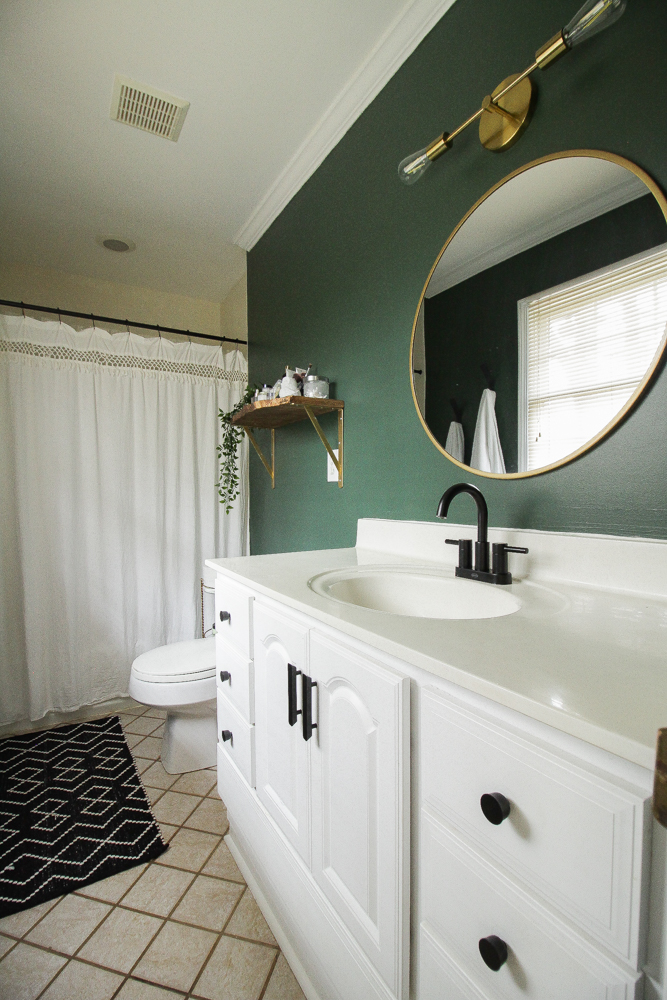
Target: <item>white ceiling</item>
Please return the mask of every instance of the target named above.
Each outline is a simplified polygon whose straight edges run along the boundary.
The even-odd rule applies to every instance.
[[[0,136],[0,258],[220,301],[244,273],[246,253],[328,152],[454,0],[243,0],[13,0],[0,8]],[[113,78],[117,72],[191,102],[179,141],[174,143],[110,120],[109,113]],[[115,236],[136,242],[136,251],[120,255],[101,248],[99,236]]]

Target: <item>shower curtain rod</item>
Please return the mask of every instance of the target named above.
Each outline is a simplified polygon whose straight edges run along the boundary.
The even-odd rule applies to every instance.
[[[19,309],[54,314],[59,316],[66,316],[92,320],[117,325],[137,328],[175,334],[188,337],[194,337],[224,342],[247,345],[247,340],[234,339],[223,336],[215,336],[161,326],[119,319],[56,308],[32,305],[22,302],[0,299],[0,305],[12,307]]]

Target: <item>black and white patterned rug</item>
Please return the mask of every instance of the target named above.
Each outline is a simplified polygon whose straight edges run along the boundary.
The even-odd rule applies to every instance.
[[[159,856],[166,849],[117,716],[9,738],[0,741],[0,917],[43,902]]]

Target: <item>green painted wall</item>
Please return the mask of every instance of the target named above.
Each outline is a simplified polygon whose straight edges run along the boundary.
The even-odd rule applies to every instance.
[[[471,205],[492,185],[518,166],[551,152],[574,148],[597,148],[619,153],[641,165],[667,191],[667,137],[659,110],[667,97],[667,6],[663,0],[633,0],[621,22],[537,76],[538,102],[530,129],[512,149],[499,155],[481,149],[473,128],[411,189],[397,182],[396,165],[407,153],[424,145],[446,127],[455,128],[502,78],[527,66],[534,51],[573,15],[577,0],[504,0],[458,0],[368,108],[248,255],[249,353],[251,380],[273,382],[285,364],[313,364],[335,382],[336,394],[345,401],[345,488],[326,482],[325,452],[309,424],[277,431],[275,491],[255,455],[251,456],[251,552],[256,553],[354,545],[357,518],[364,516],[431,520],[443,489],[463,478],[460,470],[437,451],[421,427],[410,393],[408,348],[413,317],[428,272],[448,234]],[[467,475],[488,497],[491,525],[667,537],[667,374],[663,371],[630,417],[602,444],[565,468],[526,480],[498,481]],[[452,506],[452,517],[472,523],[474,506],[463,496]],[[335,433],[334,418],[322,418],[331,438]]]
[[[424,316],[426,351],[426,420],[431,431],[444,447],[453,414],[449,399],[454,398],[462,409],[466,462],[470,461],[480,396],[487,383],[480,366],[485,363],[493,375],[497,396],[495,410],[507,473],[518,471],[518,362],[517,301],[667,242],[667,222],[655,198],[649,195],[604,214],[510,258],[426,300]]]

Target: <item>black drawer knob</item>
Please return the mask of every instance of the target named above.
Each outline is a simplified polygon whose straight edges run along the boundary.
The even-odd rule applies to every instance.
[[[488,793],[481,796],[480,803],[482,811],[486,819],[491,823],[495,825],[500,825],[510,814],[511,805],[508,799],[497,791],[496,793]]]
[[[232,732],[228,730],[223,730],[221,733],[221,737],[223,742],[231,741],[232,739]]]
[[[220,611],[219,614],[220,621],[223,622],[227,621],[231,622],[231,616],[230,612],[226,611]]]
[[[224,683],[224,682],[232,680],[231,679],[231,675],[229,671],[224,670],[219,672],[220,681]]]
[[[507,960],[508,956],[508,948],[504,941],[495,935],[491,935],[479,940],[479,949],[481,956],[487,967],[494,971],[498,971]]]

